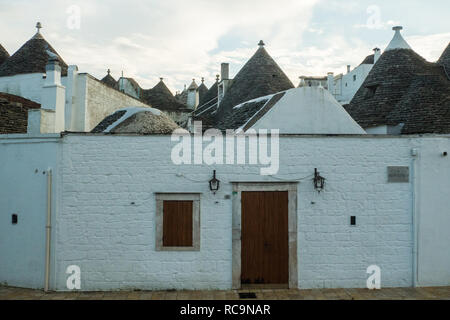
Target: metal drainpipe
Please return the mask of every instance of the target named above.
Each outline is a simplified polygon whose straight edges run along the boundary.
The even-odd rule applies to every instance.
[[[412,223],[413,249],[412,260],[413,272],[412,277],[413,283],[413,287],[417,287],[418,283],[418,224],[416,202],[416,161],[419,153],[417,149],[412,149],[412,191]]]
[[[45,282],[44,291],[47,292],[49,291],[49,286],[50,264],[50,258],[51,236],[51,223],[52,201],[52,170],[48,168],[47,173],[47,211],[46,234],[46,250],[45,273]]]

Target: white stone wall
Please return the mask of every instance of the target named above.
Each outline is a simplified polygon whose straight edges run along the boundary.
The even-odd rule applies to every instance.
[[[276,177],[261,177],[257,166],[222,166],[190,165],[176,166],[172,164],[170,136],[82,136],[70,135],[64,137],[61,167],[63,184],[57,223],[57,281],[55,285],[58,290],[65,290],[67,266],[74,264],[82,268],[82,290],[132,289],[227,289],[231,288],[232,249],[231,244],[232,200],[224,197],[232,194],[232,181],[257,181],[278,182],[283,179],[291,181],[300,179],[298,194],[298,238],[299,288],[366,287],[367,266],[375,264],[382,268],[382,286],[412,286],[412,187],[410,183],[387,184],[387,166],[411,166],[411,149],[415,142],[411,138],[341,137],[282,137],[280,172]],[[201,192],[201,252],[156,252],[155,247],[155,192]],[[311,177],[316,167],[327,180],[326,192],[319,194],[313,189]],[[217,169],[218,178],[222,181],[220,191],[214,196],[209,190],[207,181],[211,178],[213,169]],[[357,216],[357,226],[350,226],[350,216]]]
[[[0,137],[0,209],[0,282],[15,286],[43,288],[45,245],[46,177],[43,172],[52,167],[54,178],[53,194],[51,288],[66,291],[66,267],[78,264],[81,268],[82,290],[135,289],[230,289],[232,284],[232,182],[274,182],[298,180],[298,276],[300,288],[347,287],[364,287],[367,279],[366,268],[374,263],[382,268],[382,287],[449,285],[450,255],[449,185],[450,159],[442,154],[450,151],[450,137],[322,136],[281,136],[281,161],[279,174],[273,177],[260,177],[258,166],[174,166],[170,159],[172,142],[168,136],[113,136],[67,135],[62,138],[55,136],[5,135]],[[155,192],[170,193],[201,193],[200,224],[200,252],[157,252],[155,245]],[[387,184],[387,166],[411,166],[411,183]],[[316,167],[327,180],[326,190],[320,194],[313,190],[311,177]],[[206,184],[215,168],[222,183],[220,191],[214,196]],[[12,213],[19,214],[19,225],[11,225]],[[350,216],[357,216],[357,226],[350,226]],[[417,150],[418,157],[412,156],[412,148]]]
[[[83,77],[86,82],[86,87],[84,95],[86,100],[84,129],[82,131],[90,132],[94,128],[107,116],[122,108],[129,107],[148,107],[148,105],[136,99],[117,90],[110,88],[88,74],[80,74],[79,77]]]
[[[0,77],[0,92],[4,92],[15,95],[20,96],[40,104],[42,96],[42,88],[45,82],[44,75],[46,74],[39,73],[30,74],[18,75],[6,77]]]
[[[47,200],[47,170],[52,168],[54,177],[58,177],[57,167],[59,138],[55,135],[36,136],[32,137],[25,135],[0,135],[0,271],[0,283],[12,286],[31,288],[44,288],[45,255]],[[53,187],[53,207],[56,208],[57,190],[57,183],[55,179]],[[18,225],[12,225],[12,214],[18,214]],[[54,250],[50,256],[55,257]],[[54,283],[53,272],[51,278]],[[53,215],[52,220],[56,220]]]
[[[373,67],[373,64],[362,64],[352,70],[351,72],[344,75],[339,79],[335,81],[333,93],[336,99],[342,104],[348,104],[353,98],[356,93],[364,82]],[[356,79],[354,78],[356,75]]]
[[[430,143],[423,141],[418,146],[419,155],[416,161],[415,181],[417,181],[416,194],[416,219],[418,223],[417,234],[418,232],[417,247],[418,253],[417,284],[420,286],[440,286],[445,285],[450,286],[450,202],[449,198],[450,190],[450,156],[444,156],[444,152],[450,153],[450,139],[442,138]]]

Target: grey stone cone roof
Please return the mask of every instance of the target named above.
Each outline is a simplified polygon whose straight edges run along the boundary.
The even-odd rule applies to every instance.
[[[44,38],[40,33],[36,33],[35,36],[28,41],[4,63],[0,67],[0,76],[11,76],[19,74],[40,73],[46,73],[46,66],[49,59],[46,49],[57,55],[61,68],[61,72],[62,76],[66,76],[68,67],[67,65],[54,49]]]
[[[171,92],[167,87],[162,79],[156,86],[151,89],[143,91],[143,95],[142,99],[147,103],[151,105],[151,106],[160,110],[175,111],[187,111],[187,107],[176,99]]]
[[[450,76],[450,43],[449,43],[438,61],[438,63],[444,66],[446,70],[446,71]]]
[[[165,114],[155,109],[144,110],[146,108],[140,108],[141,110],[126,118],[127,110],[119,110],[108,116],[99,123],[91,132],[94,133],[105,133],[110,126],[112,126],[111,130],[107,133],[124,133],[147,134],[169,134],[180,127]]]
[[[374,54],[367,56],[363,61],[361,64],[361,65],[366,64],[374,64]]]
[[[2,65],[10,56],[6,49],[0,44],[0,65]]]
[[[27,133],[28,119],[28,111],[34,109],[38,109],[42,106],[37,103],[21,97],[5,93],[0,93],[0,134],[20,134]]]
[[[203,82],[202,83],[198,88],[197,90],[199,94],[199,105],[202,105],[205,101],[204,99],[207,93],[208,93],[208,89]]]
[[[205,95],[202,103],[200,103],[198,108],[194,112],[194,120],[203,122],[203,126],[205,127],[205,124],[208,124],[208,128],[213,126],[214,122],[214,115],[217,111],[218,93],[218,80],[211,87]]]
[[[184,89],[181,93],[176,96],[176,100],[180,103],[186,106],[187,106],[188,93],[186,89]]]
[[[233,107],[243,102],[251,100],[255,98],[272,94],[294,88],[294,86],[286,75],[268,53],[262,45],[253,56],[244,66],[235,77],[232,84],[228,90],[220,104],[219,108],[216,114],[216,120],[219,120],[232,111]]]
[[[384,52],[369,74],[349,105],[345,106],[348,113],[364,128],[386,125],[395,126],[404,123],[402,134],[427,133],[450,133],[450,81],[447,77],[443,67],[436,63],[429,63],[411,49],[395,49]]]
[[[216,81],[211,87],[205,95],[204,98],[204,103],[206,103],[218,97],[218,82]]]
[[[118,82],[108,73],[101,81],[101,82],[110,87],[116,89],[118,89]]]

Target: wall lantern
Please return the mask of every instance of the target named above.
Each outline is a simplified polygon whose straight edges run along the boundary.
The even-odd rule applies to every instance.
[[[314,186],[315,188],[319,193],[324,190],[325,185],[325,181],[326,179],[322,177],[316,168],[315,170],[314,177],[313,182],[314,180]]]
[[[209,183],[210,190],[215,194],[219,189],[220,185],[220,181],[216,178],[216,170],[214,170],[213,173],[213,179],[210,180]]]

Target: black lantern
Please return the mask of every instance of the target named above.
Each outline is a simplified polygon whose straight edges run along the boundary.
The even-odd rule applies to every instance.
[[[213,173],[213,180],[212,178],[209,182],[210,190],[214,192],[214,194],[218,191],[220,186],[220,182],[216,177],[216,170],[214,170]]]
[[[315,171],[314,177],[313,182],[314,180],[314,186],[316,190],[318,190],[319,193],[324,190],[325,185],[325,181],[326,179],[322,177],[316,168]]]

